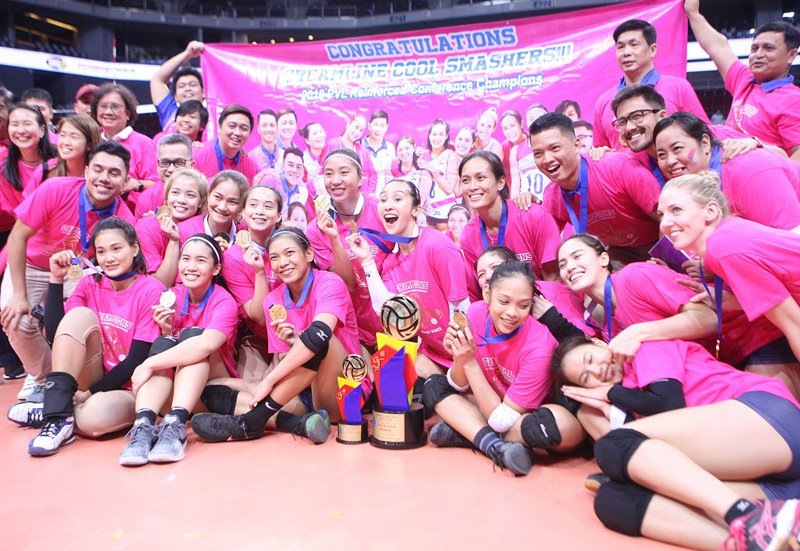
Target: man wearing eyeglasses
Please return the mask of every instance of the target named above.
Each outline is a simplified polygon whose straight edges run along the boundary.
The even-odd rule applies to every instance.
[[[685,79],[660,73],[654,66],[654,59],[658,51],[656,29],[648,22],[641,20],[627,20],[617,27],[613,34],[615,42],[616,58],[623,74],[618,84],[600,96],[596,103],[594,111],[594,147],[606,146],[616,150],[625,149],[619,140],[619,134],[611,122],[616,118],[611,108],[611,103],[617,92],[630,85],[641,84],[651,86],[663,96],[670,112],[687,111],[696,115],[704,121],[710,122],[694,90]]]
[[[135,215],[138,220],[147,214],[151,213],[164,203],[164,184],[173,173],[180,168],[193,168],[193,153],[191,140],[187,136],[180,134],[168,134],[159,139],[157,154],[158,172],[160,181],[145,190],[139,197],[137,201]]]

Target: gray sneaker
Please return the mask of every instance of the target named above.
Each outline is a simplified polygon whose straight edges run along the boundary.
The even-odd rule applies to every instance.
[[[176,462],[184,459],[187,437],[187,432],[186,425],[179,422],[177,418],[173,415],[166,415],[158,430],[158,438],[156,443],[150,451],[148,457],[149,461],[159,463]]]
[[[43,403],[44,401],[45,386],[43,385],[35,384],[30,394],[25,399],[25,401],[30,402],[39,403]]]
[[[127,466],[139,466],[148,463],[148,456],[156,440],[156,427],[147,418],[141,418],[136,421],[126,437],[129,441],[127,446],[123,450],[120,456],[119,461],[120,465]]]

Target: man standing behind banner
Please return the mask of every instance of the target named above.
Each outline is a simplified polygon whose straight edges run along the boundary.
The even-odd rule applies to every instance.
[[[689,83],[683,78],[662,74],[655,68],[653,62],[658,50],[656,30],[649,22],[633,19],[624,22],[615,29],[613,35],[615,42],[617,61],[624,74],[617,85],[601,95],[596,102],[594,113],[594,147],[604,146],[619,150],[624,148],[619,141],[619,134],[612,124],[615,116],[611,108],[611,102],[618,91],[632,84],[642,84],[652,86],[665,98],[668,112],[685,111],[693,113],[706,122],[710,122],[696,94]]]
[[[725,87],[734,97],[727,124],[748,135],[781,148],[794,160],[800,161],[800,89],[793,84],[793,77],[789,75],[790,68],[797,55],[800,42],[800,33],[796,27],[784,22],[776,22],[763,25],[756,30],[751,47],[747,67],[739,60],[724,36],[715,30],[699,12],[699,0],[687,0],[684,5],[691,27],[700,46],[709,54],[725,82]]]

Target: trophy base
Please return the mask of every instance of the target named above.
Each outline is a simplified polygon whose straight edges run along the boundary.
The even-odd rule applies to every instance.
[[[361,424],[355,423],[348,423],[340,422],[338,425],[338,431],[336,441],[343,444],[350,445],[356,445],[365,443],[369,441],[368,426],[368,422],[364,420]]]
[[[422,404],[412,403],[409,412],[387,411],[380,407],[373,408],[373,434],[369,442],[376,447],[386,449],[411,449],[423,446],[428,442],[424,430],[424,409]]]

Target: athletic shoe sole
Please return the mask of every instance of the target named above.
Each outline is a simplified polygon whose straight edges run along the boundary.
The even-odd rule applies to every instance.
[[[143,457],[125,456],[127,457],[120,456],[119,461],[119,465],[124,466],[133,467],[145,465],[150,462],[148,457]]]
[[[42,448],[32,447],[29,446],[29,455],[36,457],[45,457],[53,455],[59,451],[63,447],[71,443],[75,440],[75,435],[73,435],[63,442],[57,447],[51,450]]]
[[[42,417],[37,421],[32,423],[28,422],[27,415],[25,420],[19,420],[12,417],[11,412],[13,409],[18,408],[23,405],[33,404],[41,408],[43,405],[42,403],[36,404],[32,402],[23,402],[12,405],[9,409],[7,415],[8,419],[18,425],[24,427],[40,428],[44,425],[44,421]]]
[[[162,454],[154,453],[151,451],[148,457],[149,462],[156,463],[167,463],[176,462],[182,460],[185,456],[186,442],[183,442],[178,454],[168,454],[166,453]]]
[[[611,480],[608,476],[603,473],[594,473],[585,478],[584,485],[586,489],[594,493],[597,493],[602,485]]]

